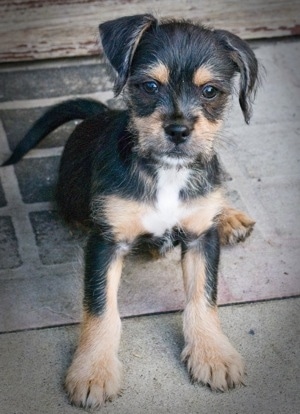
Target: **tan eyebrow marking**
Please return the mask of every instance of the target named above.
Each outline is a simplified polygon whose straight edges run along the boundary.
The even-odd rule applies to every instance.
[[[156,80],[162,84],[166,84],[168,82],[169,78],[169,70],[167,66],[160,62],[160,63],[153,65],[146,73],[147,75],[155,80]]]
[[[201,86],[209,82],[214,78],[213,74],[209,69],[208,67],[202,66],[201,66],[194,72],[193,79],[193,83],[197,86]]]

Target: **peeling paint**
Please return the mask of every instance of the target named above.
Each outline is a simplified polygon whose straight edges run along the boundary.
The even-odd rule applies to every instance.
[[[140,0],[102,0],[100,5],[98,0],[3,0],[0,3],[0,23],[1,29],[0,62],[8,62],[23,61],[94,55],[101,53],[97,29],[100,21],[108,20],[118,16],[140,13]],[[232,31],[247,40],[259,38],[300,35],[300,26],[296,20],[300,13],[300,0],[272,0],[267,7],[259,0],[253,0],[249,2],[237,0],[213,0],[202,5],[198,2],[194,2],[188,7],[178,0],[165,0],[160,3],[160,17],[173,17],[194,18],[201,15],[201,21],[206,24],[216,25],[216,28]],[[152,10],[153,0],[143,0],[143,6],[145,10]],[[227,11],[229,5],[231,12]]]
[[[295,26],[291,28],[291,34],[294,35],[300,35],[300,25],[298,24],[296,25]]]
[[[261,27],[246,28],[246,31],[248,31],[252,33],[261,32],[274,32],[275,34],[279,31],[287,32],[292,35],[299,35],[300,33],[300,25],[297,24],[291,27],[285,26],[273,27],[259,26]]]

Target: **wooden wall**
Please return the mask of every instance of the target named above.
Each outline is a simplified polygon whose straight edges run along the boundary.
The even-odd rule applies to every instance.
[[[194,18],[212,26],[229,30],[247,39],[263,38],[294,35],[300,34],[300,0],[164,0],[0,0],[0,62],[26,61],[53,58],[94,55],[99,53],[98,24],[103,21],[126,15],[148,12],[153,12],[159,17],[177,17]]]

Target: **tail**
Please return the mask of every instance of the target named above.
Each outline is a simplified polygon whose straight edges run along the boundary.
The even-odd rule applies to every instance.
[[[58,104],[51,108],[36,121],[16,147],[9,159],[2,164],[2,166],[6,166],[17,163],[22,157],[39,143],[46,136],[60,126],[69,121],[78,119],[83,120],[108,110],[107,106],[99,102],[92,100],[78,98],[80,99],[69,100]]]

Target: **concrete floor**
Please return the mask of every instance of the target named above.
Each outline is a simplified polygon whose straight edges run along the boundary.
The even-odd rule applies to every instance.
[[[191,383],[179,358],[183,344],[180,313],[184,302],[177,252],[155,262],[139,257],[128,261],[125,268],[120,293],[120,309],[124,317],[121,356],[124,367],[124,392],[122,396],[102,409],[102,413],[239,413],[295,413],[299,411],[299,359],[300,230],[299,223],[300,185],[299,95],[300,81],[300,39],[286,39],[251,42],[266,71],[265,79],[256,101],[251,127],[245,126],[235,99],[220,147],[221,157],[230,178],[227,183],[229,197],[235,205],[247,211],[257,222],[254,232],[245,244],[223,250],[220,276],[219,299],[224,330],[246,359],[248,376],[245,387],[221,394]],[[85,235],[70,232],[58,219],[51,202],[61,148],[74,123],[55,132],[16,166],[0,169],[0,414],[47,414],[82,412],[68,404],[61,383],[77,340],[81,305],[81,272],[77,263]],[[0,161],[4,160],[28,127],[46,107],[72,96],[93,96],[114,106],[119,104],[112,100],[111,85],[102,64],[95,59],[0,67]]]
[[[299,410],[300,401],[299,386],[300,377],[299,370],[300,353],[299,328],[300,299],[288,299],[266,302],[222,307],[220,313],[224,330],[236,347],[245,358],[247,366],[246,386],[226,393],[211,392],[208,388],[191,383],[185,368],[180,361],[180,354],[183,344],[180,314],[164,314],[124,319],[120,354],[124,375],[122,396],[101,409],[101,413],[140,414],[166,413],[187,414],[255,414],[296,414]],[[0,335],[0,364],[1,414],[33,414],[80,413],[82,410],[69,406],[62,388],[63,378],[78,336],[78,326],[66,326],[57,328],[34,330]]]

